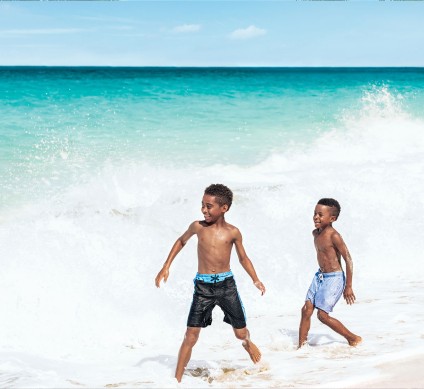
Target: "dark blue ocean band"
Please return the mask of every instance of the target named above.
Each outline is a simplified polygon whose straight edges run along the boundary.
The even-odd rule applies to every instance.
[[[227,278],[234,276],[231,270],[230,271],[222,273],[212,274],[201,274],[197,273],[195,279],[207,283],[214,283],[223,281]]]

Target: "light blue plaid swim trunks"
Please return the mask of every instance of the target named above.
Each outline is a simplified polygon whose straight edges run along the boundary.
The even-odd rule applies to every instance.
[[[345,285],[345,276],[343,271],[324,273],[319,270],[315,275],[310,286],[306,296],[306,301],[311,301],[314,307],[322,310],[328,313],[331,312],[343,293]]]

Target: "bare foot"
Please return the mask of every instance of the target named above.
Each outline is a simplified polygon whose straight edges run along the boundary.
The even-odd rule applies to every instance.
[[[259,362],[261,358],[261,354],[259,349],[258,348],[254,343],[249,340],[245,340],[242,344],[243,346],[249,354],[249,355],[251,359],[254,363],[258,363]]]
[[[307,345],[307,341],[303,341],[305,342],[299,343],[297,350],[298,350],[304,346]]]
[[[349,345],[353,347],[357,346],[358,345],[362,342],[362,338],[359,336],[354,336],[356,337],[351,340],[348,340]]]

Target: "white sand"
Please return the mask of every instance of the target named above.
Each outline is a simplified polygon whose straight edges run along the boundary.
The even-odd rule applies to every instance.
[[[377,366],[380,371],[381,376],[377,379],[368,381],[358,385],[353,386],[350,388],[385,388],[389,389],[402,388],[424,388],[424,354],[422,354],[417,356],[404,359],[400,359],[395,361],[381,364]]]

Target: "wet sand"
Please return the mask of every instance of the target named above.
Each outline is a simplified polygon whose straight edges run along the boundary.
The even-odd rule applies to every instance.
[[[417,356],[398,360],[381,364],[377,366],[381,374],[381,378],[350,387],[353,388],[382,388],[386,389],[397,388],[424,388],[424,354]]]

